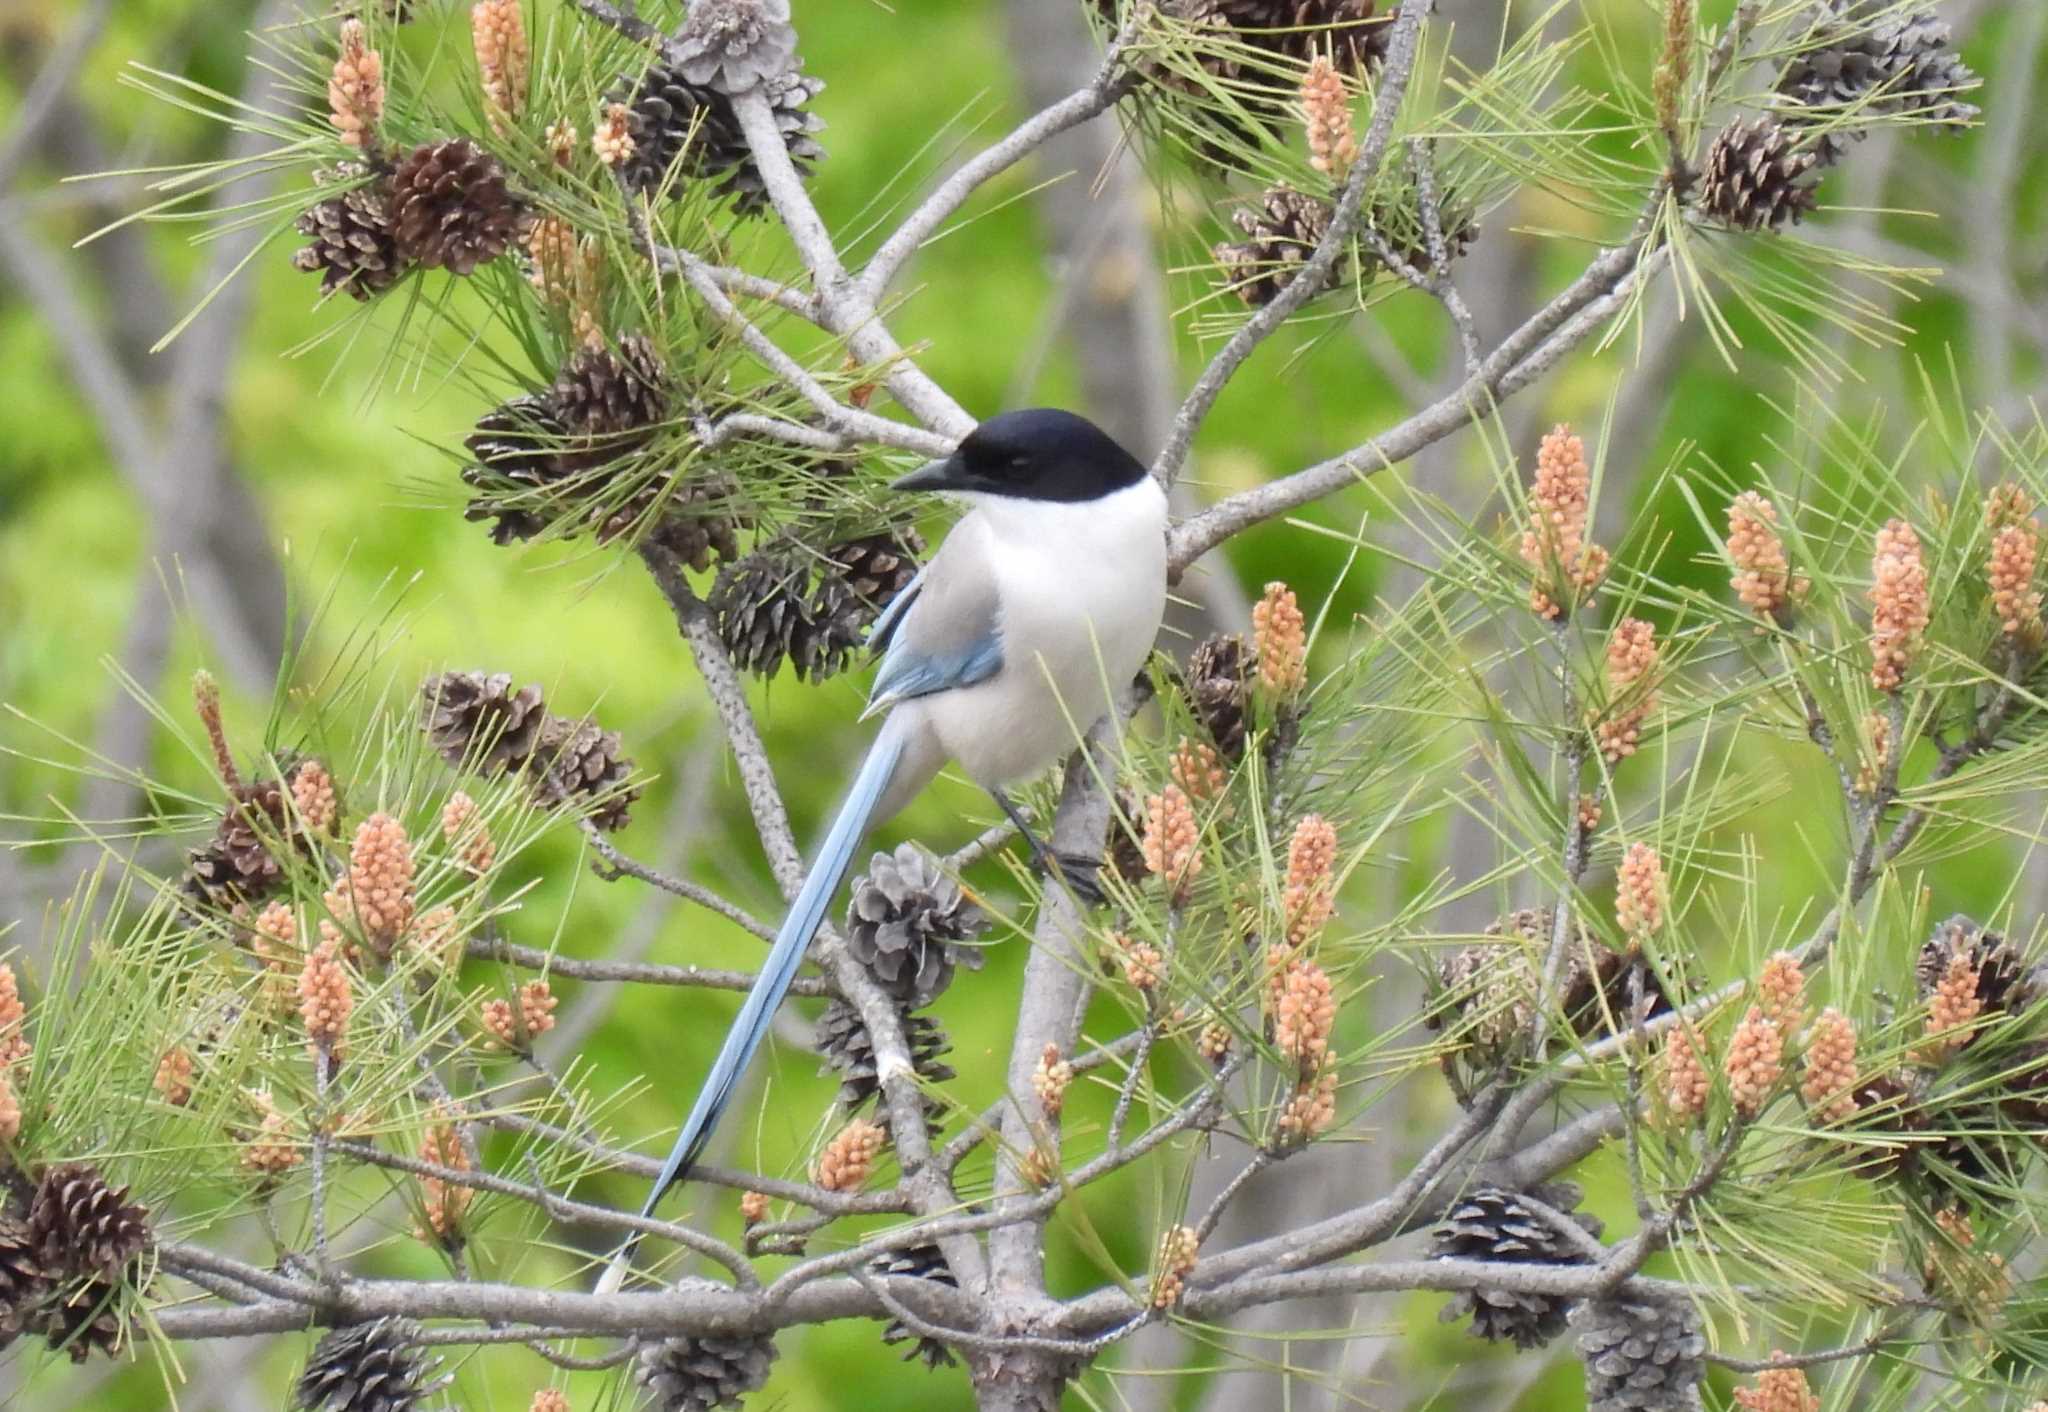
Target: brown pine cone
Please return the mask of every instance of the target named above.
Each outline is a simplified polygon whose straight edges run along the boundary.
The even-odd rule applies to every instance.
[[[530,684],[513,691],[509,674],[453,672],[428,678],[421,687],[421,726],[436,750],[453,767],[492,775],[524,769],[534,755],[547,714],[540,687]]]
[[[126,1265],[152,1243],[148,1209],[128,1202],[129,1189],[113,1189],[94,1167],[81,1163],[55,1165],[44,1172],[31,1199],[26,1234],[37,1259],[45,1268],[75,1276],[89,1275],[117,1279]]]
[[[391,178],[391,211],[398,252],[408,261],[429,268],[445,268],[458,275],[467,275],[520,242],[529,216],[523,202],[511,191],[500,163],[468,138],[452,138],[420,145],[400,161]]]
[[[545,808],[569,804],[586,810],[594,826],[612,832],[629,823],[631,805],[643,792],[637,787],[624,787],[635,768],[633,761],[621,754],[621,738],[617,732],[602,730],[591,721],[549,716],[534,748],[534,762],[538,770],[533,789],[535,800]]]
[[[323,297],[344,289],[353,299],[367,300],[396,283],[406,272],[407,262],[399,250],[392,218],[390,177],[364,163],[348,163],[315,174],[316,181],[326,185],[353,184],[308,208],[295,222],[298,231],[312,240],[294,254],[293,265],[301,271],[320,274]]]
[[[1702,210],[1736,230],[1774,230],[1789,221],[1795,224],[1816,205],[1817,178],[1811,173],[1818,160],[1815,152],[1801,148],[1795,136],[1776,122],[1761,117],[1733,123],[1716,138],[1706,157],[1698,189]]]

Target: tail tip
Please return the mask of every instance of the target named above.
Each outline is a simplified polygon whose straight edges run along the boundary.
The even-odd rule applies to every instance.
[[[596,1295],[603,1296],[615,1294],[620,1291],[631,1268],[633,1253],[633,1248],[629,1245],[622,1248],[614,1255],[604,1273],[600,1278],[593,1291]]]

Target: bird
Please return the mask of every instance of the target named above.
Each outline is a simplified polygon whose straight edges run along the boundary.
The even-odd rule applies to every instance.
[[[951,454],[893,482],[897,491],[947,494],[969,507],[929,561],[877,619],[868,641],[881,660],[862,719],[887,714],[641,1210],[649,1218],[667,1189],[686,1178],[735,1092],[866,834],[904,808],[951,761],[989,794],[1019,830],[1043,870],[1083,889],[1094,860],[1057,859],[1032,832],[1004,788],[1043,771],[1072,749],[1147,661],[1162,622],[1167,588],[1167,501],[1161,486],[1131,454],[1090,420],[1066,410],[1037,407],[990,416],[960,441]],[[617,1290],[631,1266],[638,1236],[623,1243],[597,1289]]]

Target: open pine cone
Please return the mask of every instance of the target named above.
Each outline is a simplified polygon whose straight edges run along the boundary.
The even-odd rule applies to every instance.
[[[854,1006],[837,998],[826,1005],[815,1024],[814,1037],[820,1053],[831,1070],[841,1076],[837,1102],[848,1111],[858,1110],[879,1093],[879,1067],[871,1035]],[[900,1014],[913,1071],[924,1085],[932,1085],[953,1079],[957,1072],[942,1060],[951,1047],[947,1034],[936,1018],[904,1012]]]
[[[655,194],[677,181],[710,181],[741,215],[756,215],[768,206],[766,187],[728,96],[691,79],[679,68],[657,62],[640,74],[633,86],[615,91],[610,101],[624,103],[633,152],[616,169],[621,183],[638,194]],[[811,136],[823,123],[804,106],[824,85],[787,69],[761,80],[760,89],[768,98],[792,162],[801,174],[824,152]]]
[[[651,1393],[654,1412],[708,1412],[721,1406],[738,1406],[746,1394],[758,1390],[766,1381],[776,1353],[772,1338],[765,1335],[725,1337],[682,1335],[642,1344],[637,1356],[636,1379]]]
[[[410,263],[466,275],[509,250],[522,237],[529,217],[523,202],[511,191],[500,163],[468,138],[453,138],[421,145],[400,160],[390,179],[391,215],[398,252]]]
[[[46,1169],[31,1197],[26,1234],[36,1260],[47,1270],[73,1277],[92,1276],[114,1279],[153,1242],[148,1209],[128,1202],[129,1190],[110,1187],[95,1166],[71,1162]]]
[[[1575,1241],[1534,1210],[1516,1193],[1490,1187],[1477,1190],[1452,1207],[1433,1233],[1432,1258],[1560,1265],[1589,1263]],[[1526,1350],[1547,1343],[1564,1330],[1571,1300],[1558,1296],[1520,1293],[1501,1289],[1479,1289],[1456,1296],[1440,1315],[1447,1322],[1471,1313],[1474,1335],[1492,1341],[1510,1339]],[[1583,1194],[1571,1183],[1551,1183],[1531,1189],[1532,1198],[1568,1217],[1590,1235],[1597,1236],[1603,1225],[1594,1217],[1573,1212]]]
[[[399,249],[392,214],[391,187],[388,174],[375,171],[366,163],[348,163],[315,174],[316,181],[331,185],[351,183],[347,188],[314,204],[298,217],[295,228],[312,241],[294,254],[293,265],[302,271],[320,274],[323,297],[341,289],[357,300],[366,300],[399,282],[408,266]]]
[[[887,993],[912,1008],[923,1008],[945,990],[953,977],[956,961],[978,970],[982,960],[979,948],[955,944],[978,936],[987,926],[982,913],[919,847],[907,841],[893,853],[875,853],[868,874],[853,883],[845,935],[849,950]]]
[[[949,1287],[957,1287],[957,1281],[938,1246],[934,1244],[923,1244],[883,1252],[870,1261],[869,1269],[877,1275],[931,1280]],[[881,1339],[886,1346],[912,1340],[912,1347],[902,1356],[905,1362],[920,1358],[930,1370],[952,1365],[956,1361],[952,1349],[935,1339],[915,1334],[898,1319],[892,1319],[883,1328]]]
[[[419,1345],[421,1327],[410,1319],[389,1317],[333,1329],[319,1340],[297,1384],[298,1405],[308,1412],[416,1412],[436,1385],[429,1385],[433,1364]]]
[[[428,678],[422,685],[420,723],[434,748],[451,767],[492,775],[525,769],[533,756],[548,716],[540,687],[530,684],[514,691],[509,674],[452,672]]]
[[[1819,156],[1809,147],[1802,147],[1796,135],[1772,120],[1760,117],[1731,124],[1715,139],[1705,159],[1699,189],[1702,210],[1733,228],[1750,231],[1774,229],[1788,222],[1796,223],[1815,207],[1817,178],[1811,175]]]

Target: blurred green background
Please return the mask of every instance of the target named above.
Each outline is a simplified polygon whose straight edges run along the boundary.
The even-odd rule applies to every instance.
[[[218,156],[222,131],[123,85],[131,61],[235,92],[245,83],[247,4],[138,0],[92,9],[52,0],[3,0],[0,30],[0,703],[0,739],[37,760],[0,757],[0,813],[49,816],[53,801],[98,818],[125,796],[70,769],[91,749],[195,783],[199,766],[136,712],[118,677],[162,695],[182,723],[188,673],[209,664],[230,687],[229,724],[253,741],[268,708],[271,665],[287,635],[324,601],[307,657],[332,657],[346,630],[397,603],[404,633],[380,670],[401,694],[429,670],[476,667],[543,684],[559,710],[595,709],[654,780],[620,844],[637,857],[711,881],[764,916],[777,910],[739,789],[668,611],[636,563],[600,550],[501,550],[463,517],[451,449],[484,409],[468,389],[394,377],[370,338],[304,345],[338,316],[289,265],[289,234],[258,255],[181,341],[148,350],[206,291],[219,252],[176,225],[130,226],[81,249],[74,241],[149,200],[142,176],[67,180]],[[1088,193],[1109,142],[1101,136],[1001,179],[917,263],[896,332],[971,412],[1049,401],[1090,409],[1143,452],[1204,352],[1174,327],[1207,278],[1184,268],[1217,226],[1185,186],[1164,215],[1125,180]],[[1855,374],[1827,394],[1839,408],[1885,410],[1903,446],[1926,369],[2005,418],[2024,417],[2048,341],[2038,102],[2044,9],[1977,2],[1942,6],[1986,83],[1986,128],[1948,140],[1877,135],[1829,178],[1811,235],[1904,265],[1956,267],[1954,275],[1891,300],[1896,346],[1843,348]],[[827,129],[813,191],[834,229],[860,229],[947,161],[1087,75],[1088,42],[1062,0],[797,0],[796,14]],[[1707,581],[1697,529],[1676,497],[1646,488],[1677,457],[1732,473],[1778,458],[1794,371],[1752,326],[1736,369],[1662,296],[1635,337],[1572,357],[1509,410],[1506,442],[1524,456],[1550,420],[1609,426],[1600,517],[1604,538],[1662,529],[1664,571]],[[1198,498],[1229,491],[1330,455],[1397,421],[1453,371],[1437,306],[1404,296],[1347,325],[1277,338],[1230,389],[1204,431],[1190,475]],[[1322,1368],[1319,1378],[1095,1378],[1072,1405],[1201,1406],[1564,1408],[1580,1404],[1571,1358],[1507,1358],[1434,1321],[1435,1297],[1335,1311],[1379,1340],[1252,1345],[1253,1359]],[[564,1026],[542,1048],[606,1093],[644,1073],[648,1089],[610,1115],[621,1137],[661,1148],[736,999],[562,986]],[[755,944],[692,912],[582,872],[568,831],[518,863],[533,881],[516,939],[572,951],[744,966]],[[1260,583],[1281,576],[1342,619],[1414,584],[1399,523],[1375,519],[1365,532],[1378,548],[1343,575],[1346,544],[1284,523],[1250,532],[1191,586],[1187,621],[1232,624]],[[899,1364],[867,1323],[789,1333],[763,1406],[947,1408],[967,1404],[965,1375]],[[1491,216],[1460,277],[1483,332],[1499,333],[1574,271],[1582,247],[1517,232],[1603,233],[1573,206],[1534,193]],[[813,837],[857,742],[858,673],[814,689],[786,679],[757,692],[765,730],[802,837]],[[1175,1196],[1182,1173],[1167,1171],[1095,1187],[1058,1228],[1056,1287],[1144,1266],[1156,1202]],[[996,1092],[1022,947],[1005,945],[940,1003],[970,1104]],[[727,1126],[728,1154],[776,1172],[799,1162],[832,1088],[788,1045],[760,1073],[776,1096]],[[186,1407],[275,1407],[304,1339],[181,1347]],[[171,1405],[155,1367],[45,1367],[41,1353],[13,1358],[14,1405],[141,1408]],[[72,885],[91,850],[51,845],[0,855],[0,919],[34,971],[40,918]],[[1469,434],[1432,450],[1399,474],[1491,524],[1492,464]],[[986,800],[949,781],[889,831],[947,850],[990,821]],[[502,1351],[462,1383],[465,1407],[519,1409],[549,1370],[530,1354]],[[89,46],[83,65],[32,142],[6,139],[44,66],[73,42]],[[1475,57],[1538,9],[1443,0],[1439,17]],[[1383,1171],[1445,1101],[1433,1092],[1347,1164]],[[1648,66],[1656,7],[1625,0],[1587,5]],[[1153,1371],[1213,1364],[1216,1351],[1161,1333],[1128,1355]],[[423,0],[412,43],[468,43],[459,9]],[[1303,512],[1306,521],[1354,530],[1376,502],[1360,489]],[[1954,873],[1955,906],[2001,895],[1998,856]],[[1456,853],[1449,836],[1415,839],[1409,873],[1422,877]],[[531,25],[573,24],[565,8],[540,0]],[[578,1408],[598,1405],[595,1379],[570,1381]],[[637,1201],[637,1184],[616,1182],[598,1195]],[[975,877],[1000,893],[1007,875],[987,864]]]

